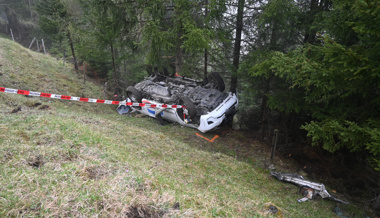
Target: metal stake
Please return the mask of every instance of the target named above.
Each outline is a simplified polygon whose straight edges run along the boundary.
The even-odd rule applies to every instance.
[[[275,128],[273,137],[272,142],[272,148],[270,160],[270,164],[273,164],[273,159],[275,154],[275,150],[277,145],[278,135],[278,129],[276,129]]]

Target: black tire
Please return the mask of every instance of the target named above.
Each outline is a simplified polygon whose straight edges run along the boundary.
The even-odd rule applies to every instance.
[[[225,90],[225,84],[223,79],[220,75],[220,74],[216,72],[213,72],[209,74],[207,78],[208,79],[208,83],[212,86],[210,87],[218,90],[222,92]]]
[[[194,119],[196,116],[196,108],[194,104],[190,98],[185,96],[182,96],[180,100],[180,105],[185,105],[188,112],[188,116],[190,119]],[[178,108],[177,111],[177,113],[182,120],[184,119],[183,116],[183,110],[182,108]]]
[[[142,101],[142,93],[132,86],[129,86],[127,89],[127,95],[129,99],[133,102],[141,103]]]

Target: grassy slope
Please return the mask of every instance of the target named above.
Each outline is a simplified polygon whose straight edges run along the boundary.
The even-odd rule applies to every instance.
[[[269,175],[269,171],[264,164],[269,156],[266,146],[251,140],[246,140],[241,133],[229,130],[223,132],[219,131],[220,137],[211,143],[195,135],[198,131],[172,124],[161,126],[153,119],[121,116],[115,112],[115,106],[40,98],[28,98],[24,96],[5,93],[0,94],[0,216],[10,215],[41,216],[59,215],[74,216],[125,216],[135,214],[150,216],[209,217],[213,216],[234,217],[244,217],[267,216],[269,204],[274,204],[280,211],[276,216],[293,217],[336,217],[332,210],[336,202],[319,200],[297,203],[297,199],[301,197],[296,186],[278,181]],[[62,63],[51,57],[30,51],[13,42],[0,38],[0,87],[4,87],[83,97],[103,98],[102,87],[88,82],[84,85],[68,67],[62,67]],[[357,208],[352,206],[341,206],[351,213],[360,214]],[[277,161],[279,167],[290,170],[291,166],[284,162]],[[212,139],[216,132],[202,135]],[[17,107],[20,111],[12,113]]]

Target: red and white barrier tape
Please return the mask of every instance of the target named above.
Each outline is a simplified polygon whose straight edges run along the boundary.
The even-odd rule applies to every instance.
[[[78,101],[94,103],[112,104],[116,105],[137,106],[141,107],[162,108],[186,108],[185,106],[179,105],[154,104],[144,103],[137,103],[122,101],[115,101],[98,99],[79,97],[70,96],[54,94],[45,93],[37,92],[22,90],[0,87],[0,92],[25,95],[40,97],[52,98],[66,100]]]

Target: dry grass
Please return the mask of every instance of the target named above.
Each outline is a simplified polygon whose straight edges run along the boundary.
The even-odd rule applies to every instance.
[[[216,133],[220,136],[213,143],[209,142],[197,136],[195,130],[170,124],[162,127],[154,119],[126,117],[116,114],[114,106],[36,98],[28,98],[18,95],[0,93],[0,216],[28,217],[62,216],[85,217],[255,217],[265,216],[292,217],[334,217],[332,210],[336,202],[320,200],[298,203],[298,188],[290,184],[279,182],[270,176],[269,171],[265,165],[269,157],[267,146],[250,139],[240,132],[228,130],[204,134],[208,138],[213,138]],[[98,98],[103,88],[89,83],[83,84],[68,68],[64,68],[54,59],[27,50],[7,40],[0,39],[0,59],[3,63],[0,86],[78,96]],[[277,160],[278,169],[293,172],[299,170],[285,160]],[[362,214],[358,207],[349,207],[353,214]],[[23,61],[18,60],[16,53],[23,57]],[[273,214],[273,207],[277,208],[278,213]]]

